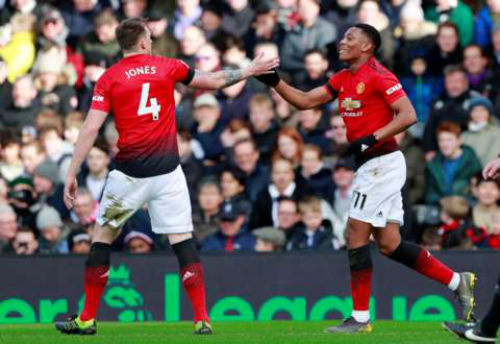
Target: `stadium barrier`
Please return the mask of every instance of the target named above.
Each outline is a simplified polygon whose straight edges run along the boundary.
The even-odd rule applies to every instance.
[[[345,252],[319,253],[247,254],[204,255],[202,259],[205,265],[208,305],[213,321],[257,321],[284,319],[307,320],[337,319],[347,316],[351,312],[352,302],[350,298],[348,268]],[[82,305],[84,256],[43,256],[31,257],[7,256],[0,259],[0,324],[27,323],[49,323],[69,313],[75,313]],[[101,302],[99,319],[125,322],[138,321],[169,321],[190,320],[192,313],[178,276],[176,258],[168,254],[136,255],[115,254],[107,288]],[[454,320],[459,313],[451,292],[446,288],[374,253],[374,278],[372,288],[371,312],[374,318],[407,321],[425,321]],[[500,252],[495,251],[443,252],[435,254],[457,271],[473,270],[478,274],[479,282],[477,289],[478,315],[483,315],[490,300],[500,267]]]

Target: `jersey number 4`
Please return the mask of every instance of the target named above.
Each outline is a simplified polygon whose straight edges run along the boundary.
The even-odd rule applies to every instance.
[[[367,195],[365,194],[361,194],[361,193],[357,191],[353,191],[353,194],[354,208],[358,207],[359,204],[359,210],[363,210],[366,201]],[[361,203],[360,201],[361,198]]]
[[[140,102],[137,114],[140,116],[152,114],[152,118],[156,121],[159,120],[159,114],[162,106],[158,105],[157,99],[153,97],[149,98],[150,83],[143,83],[142,88]],[[149,100],[150,106],[147,105]]]

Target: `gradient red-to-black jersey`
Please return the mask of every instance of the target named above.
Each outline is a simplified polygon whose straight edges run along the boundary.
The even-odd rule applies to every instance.
[[[193,73],[186,64],[179,60],[142,54],[126,57],[108,69],[98,80],[95,86],[91,105],[91,109],[99,110],[113,113],[116,126],[119,135],[118,146],[119,151],[114,160],[117,169],[130,176],[139,178],[155,176],[173,171],[179,165],[179,157],[176,136],[177,132],[175,115],[174,86],[177,82],[190,83]]]
[[[333,75],[325,86],[329,93],[333,96],[338,95],[339,111],[346,125],[347,139],[351,142],[372,134],[389,123],[394,118],[394,112],[391,107],[394,102],[406,95],[397,77],[372,57],[356,71],[352,73],[349,69],[345,69]],[[379,155],[391,152],[399,148],[394,136],[376,144],[367,155]]]

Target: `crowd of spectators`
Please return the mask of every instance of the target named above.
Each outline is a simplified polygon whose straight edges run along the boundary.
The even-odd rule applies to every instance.
[[[405,215],[402,236],[431,249],[500,249],[500,183],[480,177],[481,168],[500,151],[500,0],[367,0],[46,0],[0,0],[0,253],[45,254],[88,253],[101,195],[117,149],[118,136],[111,115],[78,175],[79,187],[73,209],[67,210],[62,201],[63,181],[92,96],[93,86],[103,72],[122,57],[114,33],[120,19],[144,17],[151,32],[154,54],[181,59],[196,70],[213,71],[245,67],[256,54],[281,57],[281,77],[304,91],[324,84],[332,74],[344,67],[337,57],[336,44],[350,25],[359,21],[375,26],[383,37],[378,59],[396,73],[418,113],[418,123],[397,138],[407,161],[407,182],[403,190]],[[335,103],[301,112],[253,78],[216,92],[193,91],[177,84],[175,94],[180,162],[187,178],[191,196],[195,237],[202,251],[258,251],[337,250],[345,247],[345,231],[355,169],[352,159],[345,155],[347,145],[346,128]],[[169,249],[166,238],[153,235],[146,207],[129,218],[113,249],[139,253]]]

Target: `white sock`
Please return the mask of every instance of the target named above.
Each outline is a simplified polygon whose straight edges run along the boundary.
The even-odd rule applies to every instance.
[[[352,317],[358,322],[365,323],[369,321],[370,319],[370,315],[368,310],[366,311],[359,311],[353,310],[352,313]]]
[[[448,285],[449,289],[450,289],[453,291],[457,290],[458,287],[460,282],[460,276],[459,274],[455,272],[449,284]]]

